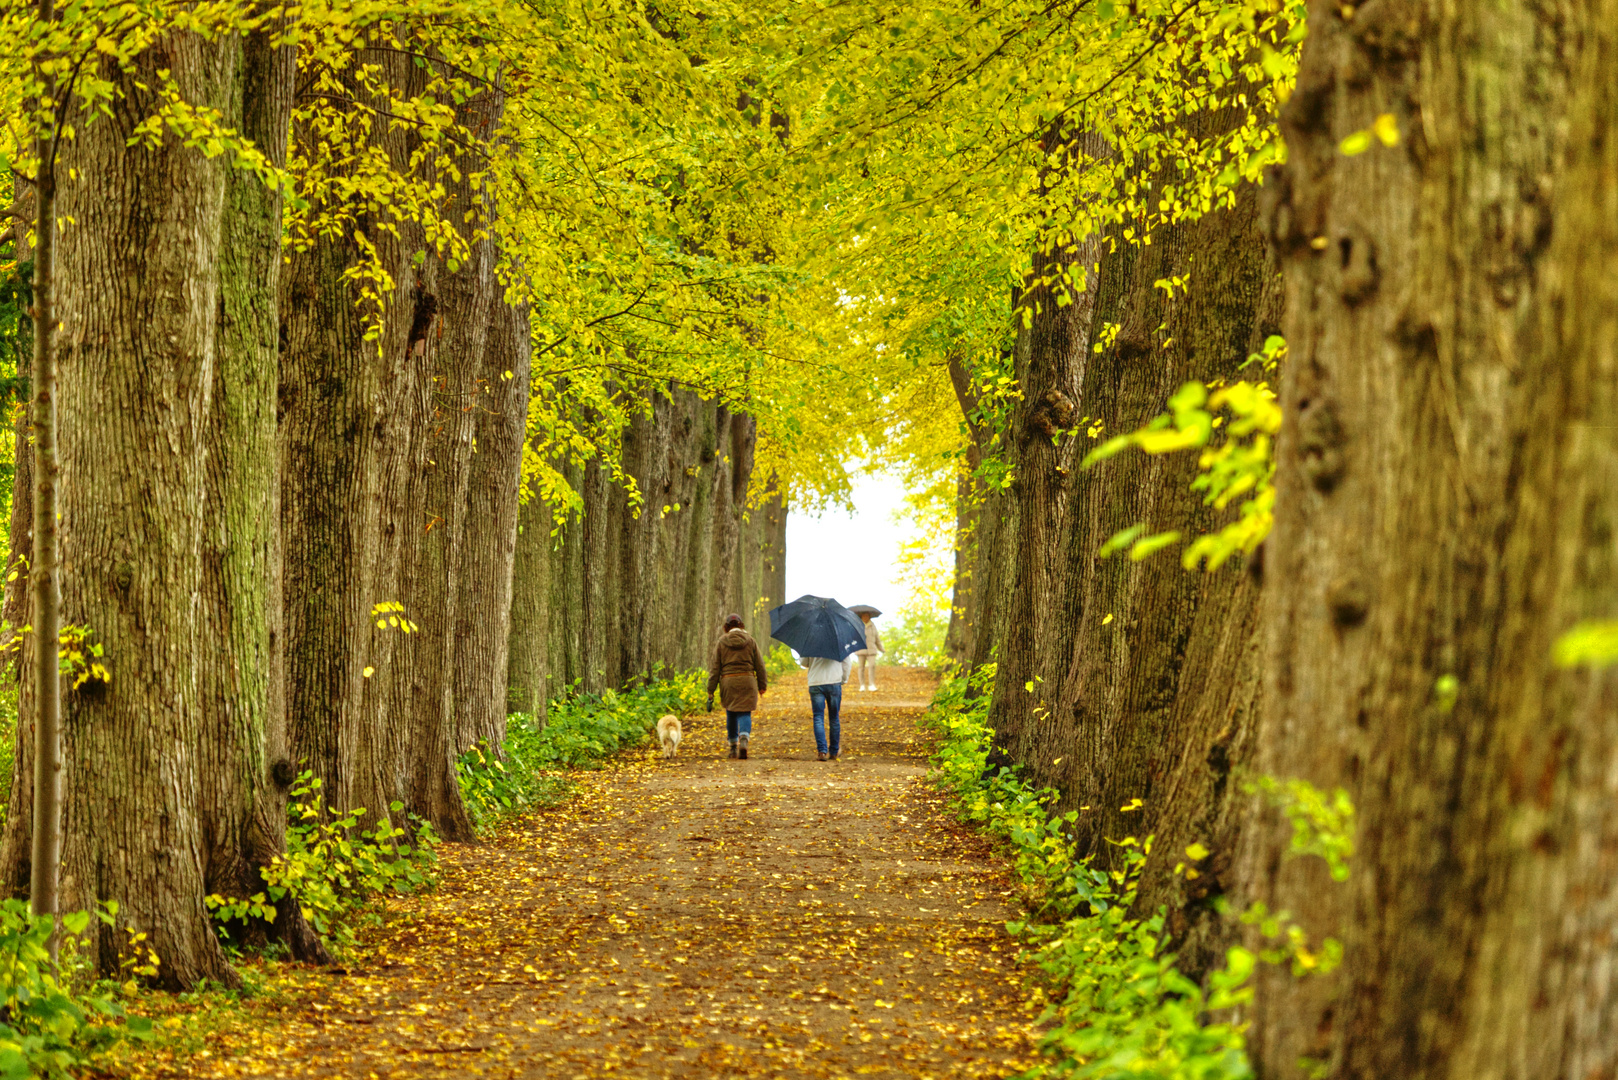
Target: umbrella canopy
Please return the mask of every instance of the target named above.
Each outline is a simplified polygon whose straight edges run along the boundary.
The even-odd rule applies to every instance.
[[[839,661],[866,647],[864,624],[859,617],[833,599],[805,595],[791,602],[769,610],[771,637],[789,646],[801,656],[831,658]]]
[[[860,604],[849,606],[849,610],[860,616],[868,615],[873,618],[880,616],[883,613],[878,609],[870,605]]]

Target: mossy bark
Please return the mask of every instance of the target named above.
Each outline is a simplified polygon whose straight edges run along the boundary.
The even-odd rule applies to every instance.
[[[201,745],[201,796],[208,892],[244,898],[265,888],[259,871],[285,850],[286,778],[291,775],[284,694],[280,514],[276,415],[279,380],[278,283],[281,264],[281,198],[254,175],[235,169],[227,175],[220,263],[218,354],[214,370],[213,407],[208,433],[201,615],[204,635],[215,644],[198,668],[198,696],[205,720]],[[229,115],[240,116],[240,130],[280,165],[285,157],[295,70],[294,48],[273,43],[276,27],[246,35]],[[327,953],[291,896],[281,901],[270,931],[299,960],[325,961]]]
[[[1614,982],[1618,831],[1618,668],[1558,668],[1552,645],[1582,618],[1613,618],[1618,587],[1618,364],[1618,82],[1618,4],[1605,0],[1571,5],[1312,4],[1298,85],[1281,118],[1290,159],[1271,183],[1270,233],[1285,272],[1289,353],[1281,394],[1287,420],[1278,448],[1276,525],[1267,545],[1267,673],[1257,772],[1348,794],[1356,807],[1346,881],[1333,881],[1320,858],[1289,856],[1289,824],[1273,810],[1253,837],[1253,874],[1261,900],[1290,914],[1315,948],[1328,936],[1343,943],[1342,967],[1307,979],[1261,966],[1248,1043],[1261,1077],[1610,1077],[1618,1057],[1618,985]],[[1349,158],[1338,142],[1383,112],[1397,120],[1400,141]]]

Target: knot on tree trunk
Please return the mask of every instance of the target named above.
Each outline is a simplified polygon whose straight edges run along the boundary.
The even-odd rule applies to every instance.
[[[1069,398],[1058,389],[1048,389],[1039,395],[1025,425],[1025,433],[1029,439],[1039,435],[1049,438],[1056,435],[1058,431],[1073,427],[1077,418],[1077,409]]]
[[[424,350],[424,345],[433,321],[438,314],[439,304],[435,295],[425,291],[419,291],[416,298],[412,320],[408,338],[407,351],[419,356]]]

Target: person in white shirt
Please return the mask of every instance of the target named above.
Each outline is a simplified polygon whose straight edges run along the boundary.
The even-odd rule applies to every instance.
[[[802,657],[799,662],[807,669],[807,681],[813,713],[813,726],[819,761],[837,760],[840,746],[840,709],[843,684],[847,682],[852,661],[818,657]]]
[[[872,615],[862,610],[859,615],[865,625],[865,636],[866,648],[857,652],[860,687],[862,691],[867,689],[867,680],[869,683],[869,690],[873,691],[877,689],[875,681],[876,676],[877,656],[885,651]]]

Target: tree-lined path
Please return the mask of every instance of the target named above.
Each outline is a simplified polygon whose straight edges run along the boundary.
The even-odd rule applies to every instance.
[[[578,796],[560,809],[526,816],[486,845],[449,847],[440,888],[412,904],[326,992],[289,1007],[282,1030],[265,1029],[259,1049],[217,1061],[212,1076],[790,1076],[1005,1076],[1031,1063],[1031,1034],[1012,943],[1002,925],[1019,911],[1002,867],[922,783],[929,743],[915,724],[933,685],[924,674],[886,671],[879,693],[848,692],[842,762],[816,762],[801,673],[773,687],[757,717],[751,760],[726,761],[722,713],[688,718],[683,752],[672,764],[639,750],[620,766],[585,776]]]

